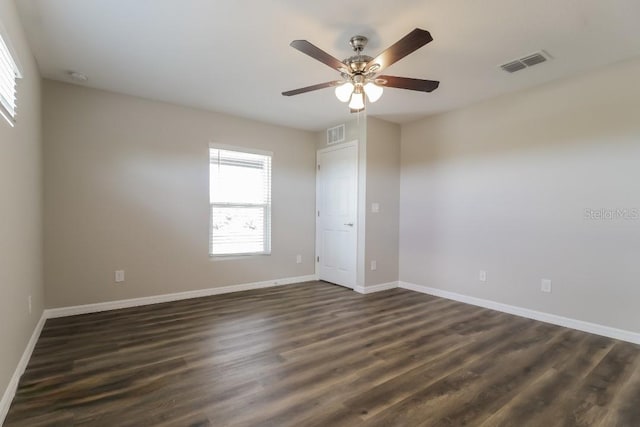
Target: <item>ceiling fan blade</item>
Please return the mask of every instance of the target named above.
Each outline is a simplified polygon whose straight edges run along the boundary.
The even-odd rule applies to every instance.
[[[319,61],[340,72],[348,72],[349,68],[348,66],[334,57],[306,40],[295,40],[290,43],[290,46],[307,55]]]
[[[422,29],[416,28],[393,45],[388,48],[368,63],[366,68],[368,69],[375,64],[379,64],[379,68],[376,71],[376,73],[386,68],[420,48],[433,40],[433,39],[429,32]]]
[[[282,92],[282,96],[291,96],[300,94],[321,89],[329,87],[334,87],[339,85],[343,83],[342,81],[330,81],[332,82],[327,82],[301,88],[284,92]]]
[[[430,92],[438,88],[440,82],[438,81],[427,80],[393,76],[381,75],[376,78],[376,84],[383,86],[417,91]]]

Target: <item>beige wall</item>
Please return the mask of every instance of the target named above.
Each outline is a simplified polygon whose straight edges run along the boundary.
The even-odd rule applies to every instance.
[[[315,134],[224,115],[50,81],[44,81],[45,256],[46,302],[49,308],[162,294],[314,274]],[[273,151],[272,200],[272,255],[212,262],[208,255],[208,147],[209,141]],[[126,282],[114,284],[115,269],[125,269]],[[302,254],[303,264],[296,264],[296,254]]]
[[[359,250],[357,259],[358,279],[358,287],[364,287],[398,281],[399,202],[400,150],[400,126],[377,118],[365,116],[364,114],[345,122],[345,141],[358,140],[359,171],[358,196],[358,240]],[[316,149],[327,148],[326,131],[316,132]],[[373,213],[370,206],[375,202],[381,207],[378,213]],[[377,263],[377,270],[371,271],[371,263],[374,259]]]
[[[42,265],[42,191],[40,113],[40,79],[35,62],[28,46],[12,0],[0,0],[0,21],[5,30],[3,34],[12,45],[20,65],[23,77],[17,86],[17,123],[13,128],[0,116],[0,396],[4,393],[43,309]],[[32,314],[28,310],[28,296],[32,296]]]
[[[606,68],[593,73],[492,100],[471,107],[408,124],[402,127],[400,270],[400,280],[637,332],[640,328],[638,305],[640,298],[640,219],[589,220],[584,218],[586,209],[640,209],[640,59]],[[553,280],[553,293],[540,293],[540,282],[544,277]],[[478,276],[480,269],[488,271],[488,283],[479,283]]]
[[[400,125],[369,117],[367,121],[366,138],[366,166],[367,170],[366,183],[366,225],[365,286],[394,282],[398,280],[399,208],[400,150]],[[372,213],[372,203],[379,203],[379,213]],[[377,270],[371,271],[371,263],[374,259],[377,264]]]

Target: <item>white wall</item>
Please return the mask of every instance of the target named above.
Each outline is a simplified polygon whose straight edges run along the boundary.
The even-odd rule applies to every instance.
[[[18,363],[43,309],[42,260],[42,194],[40,104],[40,79],[34,59],[28,46],[12,0],[0,0],[0,21],[4,28],[3,35],[12,45],[20,65],[23,77],[17,86],[17,122],[13,128],[4,118],[0,116],[0,395],[4,394]],[[32,296],[32,314],[28,312],[28,296]]]
[[[492,100],[457,111],[425,119],[402,127],[401,183],[400,280],[637,332],[640,328],[640,285],[640,219],[586,220],[585,209],[640,209],[640,60],[619,64],[582,76]],[[542,277],[553,280],[553,294],[539,292]],[[488,283],[480,283],[477,275],[481,269],[488,271]]]
[[[109,301],[314,274],[315,134],[219,114],[46,80],[44,84],[45,250],[46,301],[48,308]],[[208,147],[209,141],[273,151],[272,196],[272,255],[212,262],[208,255],[209,211],[208,188]],[[126,282],[114,285],[115,269],[125,269]],[[302,254],[303,264],[296,264],[296,254]]]

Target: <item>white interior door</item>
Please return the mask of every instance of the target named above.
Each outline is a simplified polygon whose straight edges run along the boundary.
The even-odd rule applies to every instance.
[[[319,279],[351,288],[356,287],[357,243],[357,198],[358,150],[357,143],[353,142],[325,149],[318,151],[317,200],[317,257]]]

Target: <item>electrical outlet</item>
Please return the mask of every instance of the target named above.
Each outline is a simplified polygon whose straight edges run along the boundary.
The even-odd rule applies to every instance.
[[[380,207],[379,203],[375,202],[371,204],[371,212],[374,213],[379,213],[380,209]]]
[[[479,273],[479,280],[482,282],[486,282],[487,280],[487,272],[483,270],[482,269]]]
[[[297,255],[296,258],[296,262],[297,264],[301,264],[302,262],[302,257],[301,255]]]
[[[28,297],[28,308],[29,314],[32,314],[32,297],[30,294]]]
[[[377,269],[377,261],[373,260],[371,262],[371,267],[370,267],[372,271],[378,270]]]
[[[124,282],[125,280],[125,274],[124,270],[116,270],[115,273],[115,282],[117,283]]]
[[[552,284],[551,280],[547,279],[542,279],[541,284],[541,292],[547,293],[551,293],[552,291]]]

